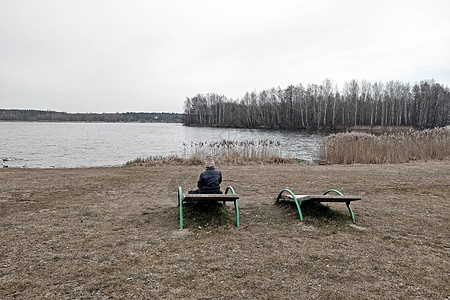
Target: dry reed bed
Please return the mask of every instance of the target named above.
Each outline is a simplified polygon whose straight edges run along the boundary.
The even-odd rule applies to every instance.
[[[185,144],[184,155],[181,157],[176,155],[162,156],[157,157],[153,156],[145,158],[138,158],[135,160],[127,162],[126,165],[148,165],[152,166],[157,165],[203,165],[206,155],[212,155],[217,164],[226,165],[268,164],[276,164],[293,163],[292,159],[282,157],[281,150],[281,145],[279,141],[275,141],[264,139],[259,140],[235,141],[228,140],[224,140],[213,142],[201,142],[195,143],[193,142],[189,145]]]
[[[450,130],[447,128],[436,128],[419,131],[398,132],[389,134],[377,135],[367,133],[355,132],[350,132],[333,134],[323,139],[322,142],[320,156],[322,161],[333,164],[348,164],[359,163],[366,164],[399,163],[408,162],[418,160],[441,160],[450,157]]]

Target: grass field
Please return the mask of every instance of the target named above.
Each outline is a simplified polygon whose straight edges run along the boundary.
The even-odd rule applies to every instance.
[[[204,213],[186,207],[185,230],[178,230],[177,186],[194,187],[203,166],[165,166],[71,169],[0,169],[0,299],[281,299],[447,299],[450,295],[450,161],[440,161],[371,165],[309,165],[295,164],[273,165],[219,166],[224,176],[223,188],[231,184],[240,195],[241,228],[234,227],[234,215],[232,205]],[[300,223],[296,208],[290,205],[275,205],[274,198],[282,188],[289,188],[298,193],[320,193],[329,188],[336,188],[346,194],[362,195],[362,200],[352,204],[357,224],[351,223],[345,204],[339,203],[303,209],[305,221]]]

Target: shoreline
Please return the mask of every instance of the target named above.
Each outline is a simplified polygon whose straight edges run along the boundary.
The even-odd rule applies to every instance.
[[[431,163],[450,162],[450,158],[446,158],[441,160],[417,160],[406,162],[389,163],[367,164],[354,163],[350,164],[336,164],[324,162],[311,162],[295,159],[291,159],[291,162],[279,163],[262,163],[258,162],[254,163],[250,162],[246,163],[229,164],[229,163],[222,164],[218,163],[217,168],[228,167],[237,167],[235,168],[254,166],[296,166],[348,166],[352,165],[359,166],[373,166],[394,165]],[[133,163],[128,165],[125,163],[118,165],[91,166],[69,167],[56,167],[52,166],[48,167],[31,167],[7,166],[9,165],[0,166],[0,170],[5,169],[14,170],[18,169],[25,170],[72,170],[116,168],[149,168],[162,167],[166,166],[169,167],[192,168],[200,168],[204,163],[201,161],[198,165],[192,164],[163,163],[159,164]],[[0,159],[0,161],[6,162],[12,160],[4,160]]]

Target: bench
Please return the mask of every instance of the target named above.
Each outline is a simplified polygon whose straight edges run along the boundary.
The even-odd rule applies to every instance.
[[[303,217],[301,209],[301,204],[306,201],[319,202],[345,202],[350,213],[351,218],[354,223],[355,221],[354,215],[349,203],[353,201],[361,200],[361,197],[357,196],[345,196],[339,191],[334,189],[330,189],[326,191],[321,195],[295,195],[291,190],[287,189],[283,189],[278,195],[276,199],[276,203],[282,200],[293,202],[295,202],[299,213],[300,221],[303,221]],[[329,195],[329,193],[335,193],[338,195]]]
[[[181,187],[178,187],[178,203],[180,214],[180,229],[183,229],[183,203],[194,202],[200,202],[223,201],[224,205],[226,201],[230,201],[234,202],[235,211],[236,215],[236,227],[239,227],[239,216],[238,205],[237,200],[239,199],[239,195],[235,193],[234,189],[230,185],[226,189],[224,194],[183,194]]]

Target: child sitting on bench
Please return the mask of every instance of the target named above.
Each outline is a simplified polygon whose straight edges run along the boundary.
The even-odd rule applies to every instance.
[[[202,172],[199,178],[197,185],[198,189],[196,190],[189,190],[188,193],[191,194],[223,194],[220,190],[220,184],[222,181],[222,176],[221,172],[215,169],[215,164],[212,156],[208,155],[206,158],[205,163],[206,171]]]

